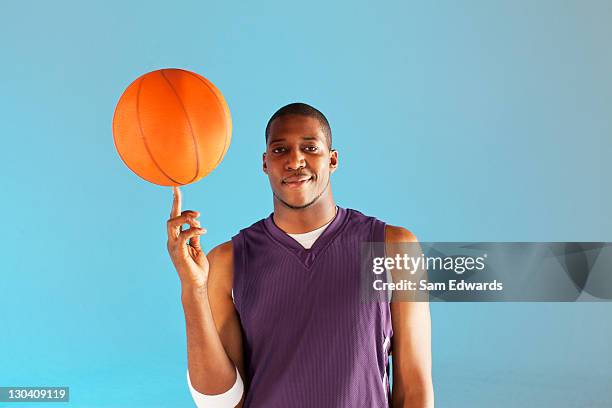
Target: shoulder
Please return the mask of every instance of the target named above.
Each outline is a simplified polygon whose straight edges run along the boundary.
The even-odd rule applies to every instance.
[[[386,243],[408,242],[418,242],[416,236],[406,228],[387,224],[376,217],[366,215],[357,210],[348,208],[347,210],[353,220],[356,224],[366,225],[369,221],[377,223],[380,225],[384,225],[384,234]]]
[[[209,275],[208,279],[209,285],[209,292],[213,292],[223,293],[230,296],[233,284],[233,248],[232,241],[227,241],[215,247],[208,253],[207,257],[209,264]]]
[[[225,242],[216,246],[209,252],[207,256],[210,262],[225,262],[232,260],[233,250],[233,245],[231,240],[226,242]]]
[[[385,225],[385,243],[412,242],[418,242],[417,238],[412,232],[407,229],[403,227],[390,225]]]

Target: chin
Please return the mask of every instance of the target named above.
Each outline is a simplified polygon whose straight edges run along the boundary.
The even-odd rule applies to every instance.
[[[277,199],[290,208],[295,209],[300,209],[305,208],[311,204],[313,200],[306,197],[289,197],[285,195],[276,195]]]
[[[289,199],[285,200],[285,204],[286,203],[292,207],[303,207],[310,203],[311,200],[305,199],[306,198],[301,198],[299,199]]]

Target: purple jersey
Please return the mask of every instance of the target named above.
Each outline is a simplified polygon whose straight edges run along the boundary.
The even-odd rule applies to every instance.
[[[388,302],[363,302],[361,294],[361,245],[365,242],[384,242],[385,223],[354,210],[339,207],[336,216],[310,249],[305,249],[295,240],[275,225],[271,215],[247,228],[232,238],[234,255],[234,301],[243,329],[246,373],[245,384],[245,408],[324,408],[387,407],[390,391],[388,380],[388,357],[392,331],[390,310]]]

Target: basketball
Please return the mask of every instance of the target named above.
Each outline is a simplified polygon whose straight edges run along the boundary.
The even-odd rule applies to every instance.
[[[222,160],[226,153],[230,144],[232,127],[230,111],[221,92],[207,79],[196,73],[179,69],[161,69],[144,74],[129,85],[118,101],[113,118],[113,134],[115,146],[121,159],[135,174],[152,183],[165,186],[179,186],[195,182],[209,174]]]

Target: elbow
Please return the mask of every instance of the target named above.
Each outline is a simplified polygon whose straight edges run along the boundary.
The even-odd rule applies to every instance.
[[[401,390],[394,387],[392,399],[392,408],[434,408],[434,397],[433,384],[431,380],[419,382],[418,384],[412,384],[408,387],[404,387]]]
[[[244,391],[244,385],[238,369],[236,369],[236,379],[234,385],[228,390],[220,394],[213,395],[209,395],[201,393],[194,388],[191,382],[188,370],[187,373],[187,381],[190,392],[197,408],[233,408],[240,404]]]

